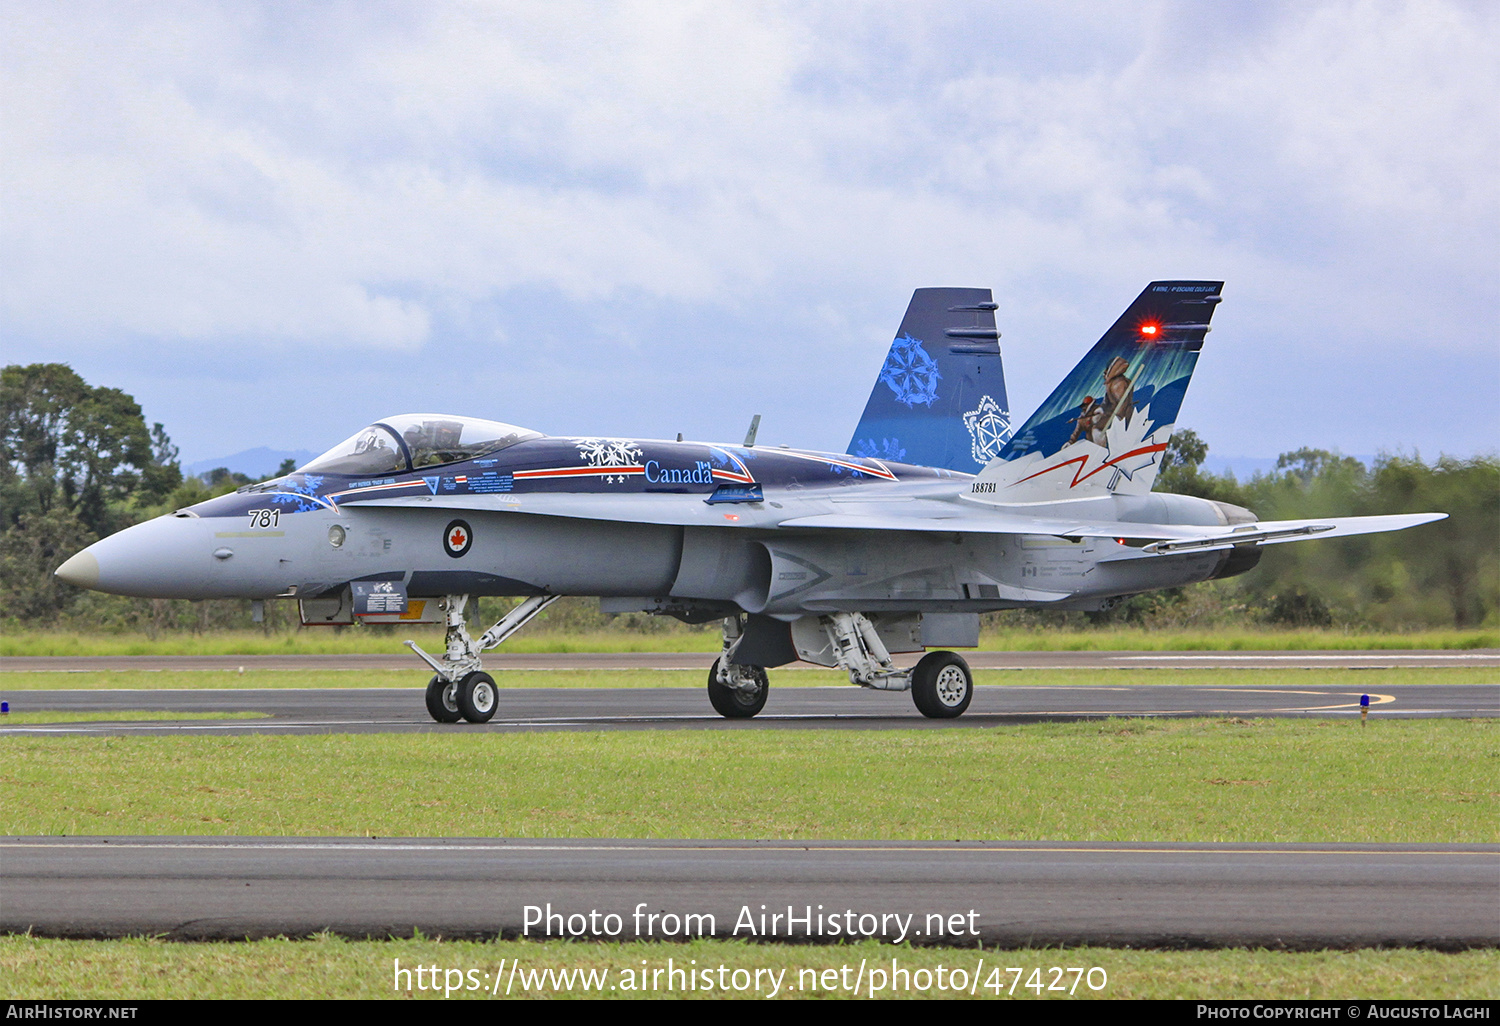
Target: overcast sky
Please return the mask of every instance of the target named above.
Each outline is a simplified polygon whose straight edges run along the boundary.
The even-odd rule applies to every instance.
[[[1486,2],[860,3],[13,3],[0,3],[0,355],[5,363],[68,362],[91,383],[129,390],[193,461],[255,447],[321,450],[385,414],[440,410],[510,421],[550,433],[737,439],[758,411],[762,441],[843,450],[913,288],[940,284],[993,288],[1014,414],[1027,416],[1150,279],[1225,279],[1224,299],[1181,415],[1221,455],[1270,456],[1298,446],[1468,455],[1500,446],[1500,4]]]

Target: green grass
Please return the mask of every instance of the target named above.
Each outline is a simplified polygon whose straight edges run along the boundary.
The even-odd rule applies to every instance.
[[[1376,722],[1362,731],[1353,721],[1116,720],[961,731],[657,732],[205,738],[0,738],[0,833],[145,834],[969,839],[1163,841],[1500,842],[1500,725],[1491,720]],[[1110,977],[1099,997],[1190,999],[1495,999],[1500,996],[1500,953],[1391,950],[1346,952],[1059,950],[996,952],[865,944],[844,947],[704,941],[678,945],[503,942],[284,940],[221,944],[179,944],[154,940],[66,941],[0,936],[0,998],[377,998],[393,996],[392,961],[485,971],[518,957],[528,969],[633,969],[683,963],[798,972],[897,959],[909,969],[961,966],[1101,966]],[[1493,682],[1493,669],[980,671],[979,682],[1055,685],[1291,683],[1369,691],[1391,684]],[[412,686],[419,672],[6,673],[0,681],[14,688],[131,687]],[[499,674],[502,686],[703,686],[697,671],[513,672]],[[839,682],[838,673],[808,670],[777,674],[777,686]],[[755,788],[742,786],[745,766],[755,766]],[[443,1000],[441,992],[415,991],[410,999]],[[1024,985],[1006,1000],[1035,1000]],[[546,986],[534,996],[569,996]]]
[[[0,656],[116,656],[346,654],[410,654],[402,643],[409,638],[429,652],[443,652],[443,629],[424,625],[391,633],[380,628],[310,629],[268,634],[250,630],[228,630],[201,634],[163,633],[154,639],[139,633],[102,634],[17,630],[0,637]],[[641,634],[616,633],[552,634],[523,632],[505,643],[505,651],[528,653],[657,652],[718,652],[722,646],[718,632]]]
[[[1126,686],[1167,684],[1202,687],[1288,685],[1368,690],[1392,685],[1491,683],[1500,682],[1500,669],[1485,667],[1358,669],[1171,669],[1142,667],[1136,668],[1041,670],[974,670],[977,685],[1050,686]],[[0,673],[0,696],[9,698],[16,709],[15,692],[33,690],[366,688],[417,688],[425,685],[431,673],[414,662],[411,670],[213,670],[189,671],[106,670],[81,672],[21,671]],[[499,670],[490,668],[500,688],[705,688],[706,670]],[[842,671],[798,666],[771,670],[771,687],[851,687]]]
[[[609,944],[523,941],[471,942],[425,940],[349,941],[327,936],[301,942],[281,939],[236,943],[180,944],[158,940],[69,941],[0,937],[0,999],[369,999],[399,997],[417,1000],[491,999],[486,991],[461,989],[472,983],[488,988],[497,972],[508,981],[512,961],[526,971],[607,972],[605,987],[638,981],[641,968],[664,989],[669,959],[674,968],[742,970],[747,984],[757,968],[781,974],[781,997],[808,997],[826,969],[854,981],[858,967],[936,971],[977,973],[976,997],[995,999],[990,983],[1010,1002],[1039,998],[1026,984],[1032,969],[1041,969],[1038,986],[1058,980],[1049,967],[1101,968],[1107,976],[1097,993],[1080,981],[1074,996],[1043,991],[1041,997],[1054,1000],[1117,999],[1383,999],[1387,1000],[1494,999],[1500,996],[1500,955],[1491,950],[1450,954],[1412,950],[1289,952],[1246,950],[1167,952],[1092,948],[1012,950],[897,947],[873,942],[844,946],[758,945],[735,941]],[[410,992],[396,990],[396,960],[404,968],[435,965],[454,991],[419,989],[413,973]],[[554,974],[538,989],[524,993],[513,985],[512,997],[588,997],[577,982],[571,991],[559,988]],[[875,996],[956,997],[968,995],[935,989],[922,993],[881,992]],[[649,996],[724,997],[718,989],[687,994],[648,992]],[[763,991],[726,995],[767,998],[773,977],[762,974]],[[603,997],[638,997],[637,990],[604,990]],[[847,990],[820,990],[819,997],[852,997]],[[1025,969],[1011,995],[1011,966]],[[868,975],[859,997],[869,997]]]
[[[1463,649],[1500,647],[1500,630],[1433,630],[1405,633],[1371,632],[1331,629],[1263,629],[1187,631],[1112,627],[1081,631],[1011,629],[982,635],[982,649],[993,651],[1265,651]]]
[[[1083,631],[1012,629],[984,634],[981,647],[988,651],[1142,650],[1147,651],[1207,651],[1411,649],[1466,649],[1500,647],[1500,632],[1493,628],[1476,630],[1435,630],[1407,633],[1360,632],[1336,630],[1153,631],[1136,628],[1112,627]],[[382,629],[351,628],[346,630],[312,629],[270,634],[244,630],[200,634],[164,633],[153,639],[144,634],[84,634],[26,629],[7,630],[0,640],[0,656],[220,655],[402,653],[402,640],[411,638],[428,651],[442,650],[442,632],[439,628],[423,627],[391,633]],[[606,632],[575,634],[524,631],[505,643],[505,650],[524,653],[559,652],[718,652],[721,643],[717,631],[644,633]]]
[[[87,712],[53,711],[26,712],[13,710],[10,714],[0,717],[0,727],[39,725],[58,723],[101,722],[172,721],[264,718],[265,714],[245,711],[229,712],[179,712],[155,710],[130,710]]]
[[[1363,730],[1356,721],[1198,720],[1047,723],[982,730],[566,732],[495,734],[194,737],[6,737],[0,744],[0,783],[9,797],[0,813],[0,834],[155,834],[716,838],[1027,839],[1103,841],[1350,842],[1500,842],[1500,724],[1493,721],[1391,721]]]

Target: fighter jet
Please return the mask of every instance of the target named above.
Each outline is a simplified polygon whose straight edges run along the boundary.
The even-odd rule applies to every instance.
[[[304,624],[444,623],[445,651],[438,657],[406,643],[434,672],[426,691],[427,710],[438,722],[487,722],[500,700],[481,659],[561,595],[597,596],[606,612],[645,611],[695,623],[722,621],[722,650],[706,680],[710,704],[724,717],[752,717],[767,703],[768,669],[798,660],[844,669],[853,685],[910,693],[922,715],[960,717],[973,698],[972,674],[954,648],[978,646],[980,613],[1022,607],[1099,611],[1132,594],[1236,575],[1255,567],[1266,545],[1407,528],[1445,517],[1439,513],[1266,522],[1230,503],[1151,491],[1220,295],[1221,281],[1157,281],[1147,286],[1017,433],[1011,434],[992,295],[981,289],[920,289],[914,295],[845,454],[756,445],[755,429],[739,444],[552,436],[508,424],[445,414],[410,414],[378,420],[291,474],[177,511],[99,541],[60,566],[57,576],[80,587],[147,598],[295,598]],[[468,631],[464,609],[476,595],[523,599],[477,640]],[[898,667],[895,655],[925,653],[913,666]]]

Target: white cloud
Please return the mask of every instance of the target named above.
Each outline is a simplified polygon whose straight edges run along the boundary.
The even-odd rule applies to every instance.
[[[509,297],[550,293],[581,310],[622,302],[717,309],[725,319],[836,324],[825,343],[839,352],[889,334],[888,312],[912,286],[945,283],[996,286],[1008,339],[1072,324],[1086,339],[1151,276],[1225,276],[1255,304],[1244,309],[1262,358],[1283,358],[1308,342],[1277,327],[1317,319],[1329,353],[1410,346],[1393,324],[1421,316],[1427,345],[1457,354],[1492,356],[1495,294],[1500,18],[1493,7],[1419,0],[1407,3],[1073,5],[1043,11],[1032,5],[505,4],[387,5],[10,5],[0,53],[0,329],[44,357],[54,342],[84,351],[150,343],[184,353],[219,342],[260,349],[351,348],[398,354],[524,345]],[[646,345],[645,327],[594,321],[599,345]],[[1057,375],[1018,349],[1013,378],[1039,392]],[[799,338],[767,342],[795,368]]]

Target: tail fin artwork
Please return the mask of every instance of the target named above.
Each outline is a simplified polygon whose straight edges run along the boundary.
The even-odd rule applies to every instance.
[[[1010,434],[1009,410],[994,314],[996,307],[989,289],[953,288],[923,288],[915,291],[847,451],[851,454],[975,474],[998,455]]]
[[[1111,494],[1145,494],[1151,490],[1224,283],[1205,281],[1151,282],[980,475],[975,497],[997,502],[1030,502]]]

